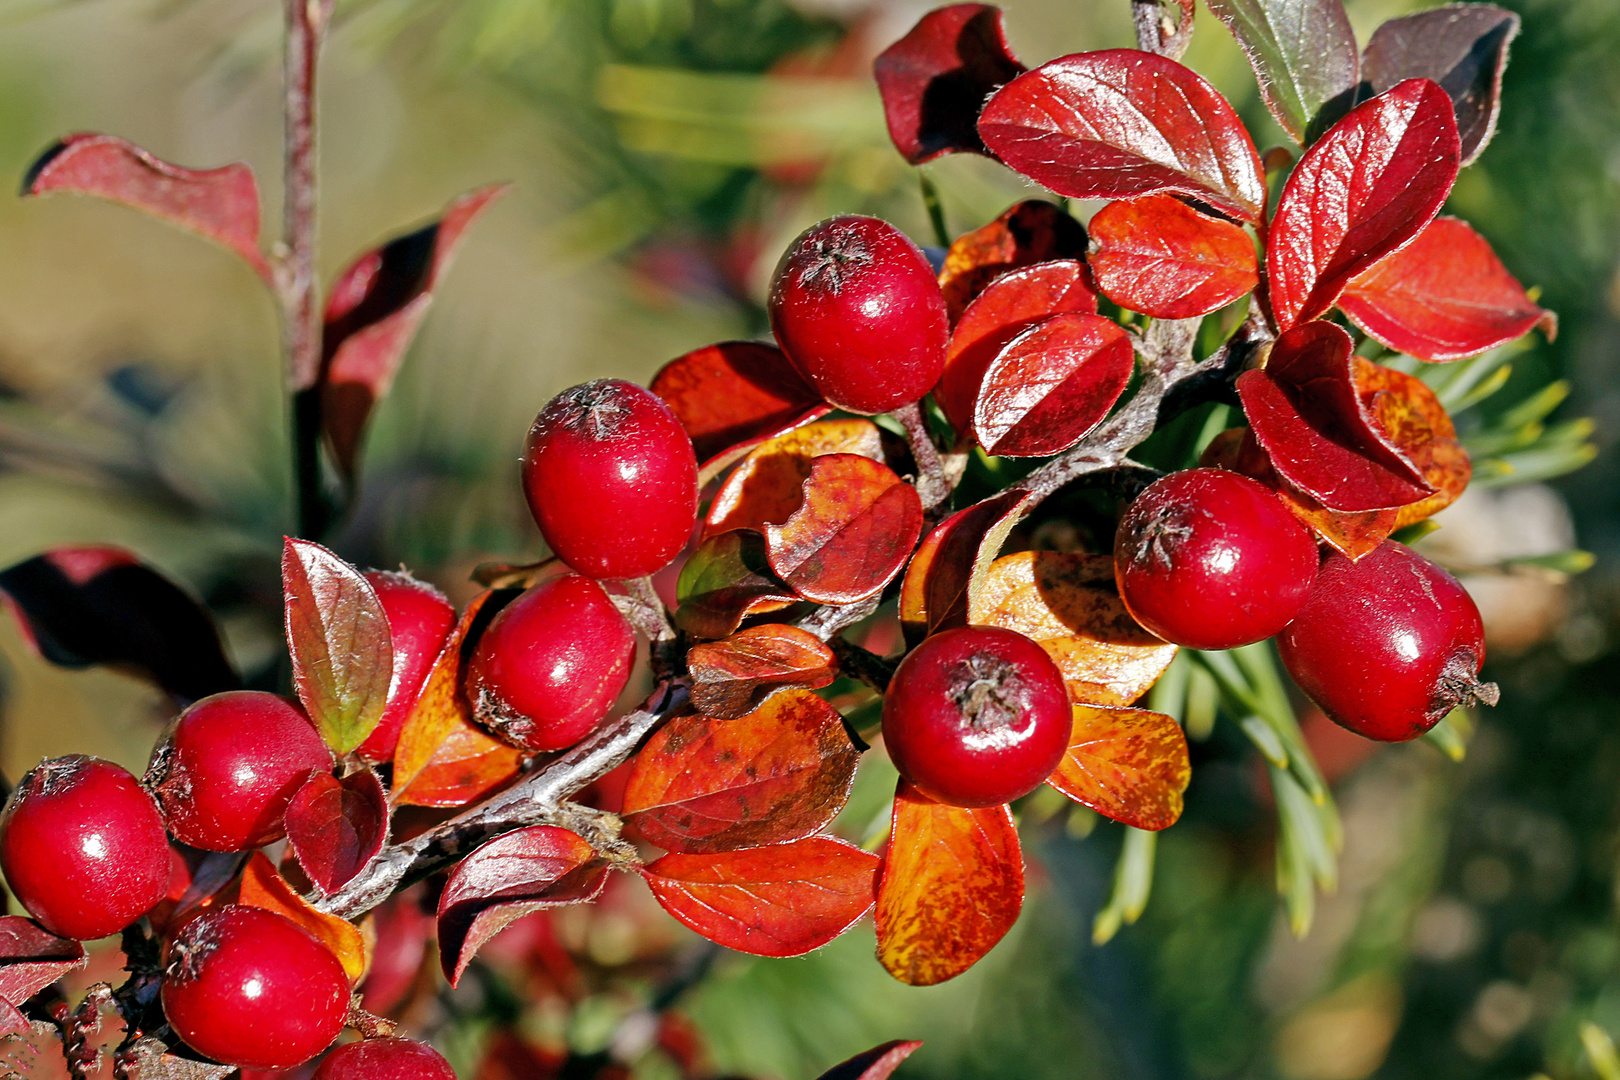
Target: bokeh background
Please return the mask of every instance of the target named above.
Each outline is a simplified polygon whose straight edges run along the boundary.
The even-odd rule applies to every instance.
[[[1096,947],[1091,923],[1108,896],[1121,829],[1045,805],[1025,811],[1033,897],[1016,931],[967,977],[926,991],[893,984],[872,960],[869,927],[799,961],[701,953],[635,895],[494,952],[491,976],[429,1003],[423,1022],[469,1076],[527,1075],[484,1055],[497,1024],[521,1043],[590,1052],[610,1045],[647,994],[673,989],[713,1072],[801,1080],[860,1048],[896,1036],[927,1039],[901,1077],[1335,1080],[1594,1075],[1577,1033],[1583,1020],[1620,1034],[1620,453],[1620,4],[1613,0],[1500,0],[1521,14],[1495,143],[1458,183],[1449,208],[1472,221],[1563,323],[1559,338],[1516,354],[1506,400],[1562,379],[1569,395],[1545,423],[1596,440],[1597,459],[1551,484],[1504,484],[1449,511],[1430,551],[1463,567],[1486,612],[1503,705],[1483,716],[1460,765],[1425,744],[1378,749],[1322,724],[1307,727],[1345,816],[1339,889],[1319,902],[1312,933],[1296,941],[1279,912],[1272,872],[1273,811],[1252,750],[1225,720],[1197,745],[1187,817],[1161,837],[1152,896],[1138,923]],[[928,237],[915,176],[889,147],[868,65],[926,6],[874,0],[344,0],[323,69],[323,273],[428,216],[459,191],[504,178],[516,186],[471,232],[367,440],[362,502],[332,541],[347,557],[377,566],[405,563],[464,600],[473,564],[538,554],[513,467],[528,421],[554,391],[592,376],[646,379],[664,361],[710,341],[763,334],[761,296],[776,254],[800,228],[834,212],[874,212]],[[61,543],[126,545],[207,599],[245,670],[275,666],[276,555],[291,519],[275,313],[235,257],[118,207],[67,198],[0,201],[0,566]],[[19,180],[36,153],[65,131],[109,131],[193,167],[248,160],[260,175],[272,236],[279,202],[279,5],[263,0],[0,0],[0,176]],[[14,778],[43,756],[91,751],[140,768],[170,706],[153,690],[113,672],[51,669],[0,619],[0,764]],[[1126,0],[1006,0],[1010,38],[1024,61],[1131,43]],[[949,158],[929,168],[955,232],[983,224],[1027,190],[986,160]],[[1227,32],[1203,10],[1188,61],[1234,100],[1263,148],[1281,141]],[[567,1006],[499,970],[501,961],[561,942],[593,976]],[[1597,555],[1593,569],[1572,579],[1503,563],[1577,546]],[[1413,0],[1350,0],[1362,41],[1382,19],[1429,5]],[[655,985],[632,961],[658,949],[703,967]],[[866,775],[851,813],[877,814],[888,777]],[[670,1076],[668,1059],[651,1056],[637,1076]]]

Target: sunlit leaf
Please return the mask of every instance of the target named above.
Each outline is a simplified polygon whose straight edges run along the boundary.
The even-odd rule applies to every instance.
[[[782,525],[770,524],[764,530],[770,568],[800,596],[821,603],[853,603],[878,591],[901,570],[917,542],[924,516],[917,490],[881,463],[858,454],[828,454],[812,459],[810,476],[803,482],[803,503]]]
[[[1269,111],[1295,141],[1304,144],[1313,121],[1330,105],[1346,108],[1358,82],[1358,57],[1355,36],[1341,0],[1209,0],[1210,11],[1229,27],[1251,63]]]
[[[687,653],[687,665],[693,680],[691,694],[694,707],[707,715],[722,719],[737,718],[751,712],[774,693],[787,687],[818,688],[830,684],[837,672],[837,662],[830,648],[812,633],[787,624],[767,624],[746,629],[721,641],[693,646]]]
[[[982,580],[1013,527],[1022,519],[1030,497],[1024,492],[1010,489],[956,513],[939,524],[921,543],[908,566],[899,596],[899,614],[907,642],[913,645],[935,631],[964,625],[968,622],[969,598],[975,579]]]
[[[352,984],[363,979],[369,962],[368,950],[361,932],[356,926],[337,916],[321,911],[303,899],[277,870],[263,853],[255,851],[242,871],[239,898],[241,904],[273,911],[292,920],[332,950],[342,964]]]
[[[1128,385],[1134,369],[1134,351],[1129,337],[1119,325],[1099,315],[1058,313],[1025,330],[1003,347],[986,371],[974,410],[974,432],[987,453],[1003,456],[1047,456],[1072,446],[1106,416]]]
[[[1187,740],[1180,726],[1169,715],[1137,709],[1107,708],[1076,704],[1068,751],[1048,783],[1070,798],[1110,818],[1143,830],[1158,831],[1178,821],[1190,775]]]
[[[1046,200],[1027,200],[1014,205],[989,224],[958,237],[948,249],[939,278],[953,324],[961,316],[968,304],[994,280],[1011,270],[1041,262],[1084,258],[1088,236],[1078,221],[1056,205]]]
[[[1259,281],[1254,241],[1238,225],[1197,211],[1167,194],[1112,202],[1091,218],[1090,229],[1096,248],[1088,260],[1100,291],[1122,307],[1162,319],[1192,319],[1215,311],[1252,291]]]
[[[333,894],[365,868],[377,855],[387,837],[389,818],[387,796],[378,777],[370,769],[362,768],[340,779],[327,772],[316,773],[296,792],[286,810],[286,834],[301,868],[324,893]]]
[[[961,3],[934,9],[922,17],[912,30],[876,57],[874,72],[891,138],[905,160],[916,165],[950,152],[985,152],[975,125],[987,96],[1026,69],[1012,54],[1006,42],[1001,9],[987,4]]]
[[[882,442],[878,427],[867,419],[821,420],[799,426],[765,441],[751,451],[726,480],[713,499],[705,519],[704,537],[742,528],[763,531],[767,524],[782,524],[803,502],[802,484],[809,478],[813,459],[824,454],[856,454],[876,460],[882,460]]]

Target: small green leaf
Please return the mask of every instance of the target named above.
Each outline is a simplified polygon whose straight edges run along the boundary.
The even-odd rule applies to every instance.
[[[1620,1056],[1611,1037],[1604,1029],[1589,1021],[1583,1021],[1580,1027],[1580,1036],[1589,1061],[1601,1080],[1620,1080]]]
[[[1277,733],[1267,722],[1258,716],[1252,715],[1240,720],[1241,728],[1272,766],[1285,770],[1289,763],[1289,755]]]
[[[308,715],[334,754],[345,754],[358,747],[378,724],[386,705],[393,669],[392,641],[386,615],[370,583],[356,569],[319,544],[288,537],[285,543],[282,565],[286,635],[291,653],[294,685]]]
[[[1461,762],[1465,758],[1468,738],[1472,725],[1465,710],[1454,710],[1424,734],[1424,738],[1436,747],[1454,762]]]
[[[1126,827],[1123,842],[1116,865],[1112,893],[1107,904],[1094,918],[1093,943],[1101,946],[1112,939],[1122,925],[1134,924],[1144,909],[1151,893],[1157,833]]]
[[[1553,572],[1557,574],[1574,576],[1585,572],[1595,564],[1596,558],[1593,553],[1578,549],[1570,549],[1550,554],[1515,558],[1508,560],[1508,565],[1529,567]]]

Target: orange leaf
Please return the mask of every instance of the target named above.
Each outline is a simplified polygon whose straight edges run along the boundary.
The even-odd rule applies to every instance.
[[[359,982],[365,975],[370,959],[361,931],[354,925],[336,916],[317,909],[304,900],[280,874],[263,853],[255,852],[243,869],[238,900],[241,904],[265,909],[287,917],[317,938],[338,957],[353,984]]]
[[[955,977],[973,965],[1003,937],[1019,917],[1024,889],[1024,868],[1017,834],[1009,807],[961,808],[934,802],[901,780],[895,797],[890,836],[879,880],[876,914],[878,958],[893,977],[913,986],[933,985]]]
[[[1008,490],[956,513],[937,525],[922,542],[908,565],[899,596],[899,612],[908,645],[914,645],[935,631],[964,625],[968,622],[969,597],[975,577],[982,579],[1012,529],[1022,520],[1029,498],[1026,492]]]
[[[804,630],[785,624],[766,624],[745,629],[721,641],[693,646],[688,652],[687,663],[693,679],[691,694],[694,707],[707,715],[722,719],[731,719],[747,715],[778,690],[788,687],[819,688],[831,684],[838,669],[833,652],[818,638]]]
[[[712,502],[705,520],[704,538],[742,527],[762,532],[767,524],[782,524],[802,503],[802,485],[810,475],[812,460],[819,455],[839,453],[857,454],[876,460],[882,460],[881,436],[875,424],[865,419],[815,421],[777,436],[756,447],[726,480]]]
[[[801,596],[820,603],[848,604],[880,591],[902,568],[916,544],[924,516],[918,492],[886,466],[867,457],[847,453],[823,455],[812,460],[810,476],[803,484],[803,504],[782,524],[765,526],[767,554],[771,568]]]
[[[1047,782],[1068,797],[1108,817],[1142,830],[1159,830],[1174,824],[1183,810],[1183,796],[1191,775],[1186,737],[1174,718],[1145,710],[1074,705],[1074,722],[1066,755]]]
[[[493,592],[487,589],[470,602],[443,645],[426,679],[412,712],[403,724],[393,760],[392,785],[396,792],[406,789],[426,765],[434,753],[456,727],[458,717],[470,723],[471,711],[462,692],[462,656],[468,633]]]
[[[982,590],[970,598],[969,623],[1011,629],[1039,642],[1060,666],[1074,702],[1099,705],[1127,706],[1148,690],[1173,660],[1177,647],[1154,637],[1132,619],[1115,591],[1112,560],[1106,556],[1040,552],[1022,552],[998,559],[989,567]]]
[[[1014,205],[989,224],[957,238],[949,248],[939,278],[953,325],[970,302],[992,281],[1008,271],[1042,261],[1083,258],[1087,245],[1086,231],[1075,219],[1050,201],[1027,200]]]

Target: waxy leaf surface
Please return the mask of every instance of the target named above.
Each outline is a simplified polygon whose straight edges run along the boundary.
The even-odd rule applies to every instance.
[[[249,165],[238,163],[211,170],[192,170],[168,164],[125,140],[110,135],[75,134],[52,146],[32,165],[24,183],[24,194],[33,195],[67,192],[95,196],[137,209],[225,246],[245,259],[265,282],[271,281],[271,269],[259,250],[260,202],[255,178]]]
[[[704,537],[742,528],[763,532],[767,524],[783,524],[803,502],[803,483],[810,477],[811,463],[816,456],[838,453],[855,454],[882,461],[882,442],[879,430],[872,422],[863,418],[815,421],[770,438],[752,450],[725,481],[713,499],[705,519]]]
[[[814,689],[829,685],[838,673],[835,655],[817,636],[787,624],[767,624],[748,628],[721,641],[696,645],[687,652],[687,665],[693,680],[691,695],[693,706],[704,714],[720,719],[736,719],[753,711],[778,691],[791,687]]]
[[[1018,919],[1024,892],[1024,868],[1017,832],[1009,807],[960,808],[933,801],[901,780],[895,797],[889,842],[884,854],[875,913],[879,960],[888,972],[902,982],[915,986],[935,985],[961,974],[989,952]]]
[[[648,841],[673,852],[710,853],[787,842],[814,834],[829,824],[847,802],[860,753],[850,739],[836,709],[808,690],[788,690],[770,697],[760,708],[741,718],[724,720],[697,714],[678,717],[659,730],[636,757],[624,793],[622,814]]]
[[[959,434],[972,431],[973,411],[987,370],[1008,342],[1043,319],[1059,312],[1097,313],[1097,297],[1089,282],[1086,265],[1078,260],[1056,260],[1009,271],[993,280],[967,307],[953,329],[943,374],[932,395]]]
[[[674,617],[677,627],[698,638],[720,639],[734,633],[745,617],[775,611],[798,601],[798,595],[775,575],[768,563],[764,536],[751,530],[736,530],[707,537],[682,566],[677,588],[679,603]]]
[[[705,938],[738,951],[773,957],[797,956],[829,943],[872,908],[879,858],[847,843],[827,836],[812,836],[790,843],[715,854],[668,854],[642,871],[657,901],[676,919]]]
[[[1342,0],[1208,0],[1211,11],[1231,30],[1253,68],[1269,111],[1292,138],[1302,144],[1324,108],[1346,109],[1358,83],[1358,57],[1355,37]]]
[[[1055,454],[1073,445],[1106,416],[1128,385],[1134,369],[1134,351],[1128,335],[1119,325],[1099,315],[1058,313],[1036,324],[1006,344],[986,371],[974,411],[974,432],[987,453],[1004,456],[1043,456]]]
[[[103,665],[135,671],[176,697],[188,702],[242,685],[224,653],[211,616],[191,595],[125,550],[110,546],[56,548],[0,571],[0,591],[11,607],[29,644],[48,662],[69,668]]]
[[[913,646],[933,632],[966,625],[975,582],[981,582],[1012,529],[1021,521],[1029,503],[1028,493],[1009,489],[951,515],[934,528],[918,547],[904,577],[899,598],[899,613],[906,642]]]
[[[437,930],[441,968],[453,988],[482,945],[520,917],[550,908],[595,900],[605,885],[608,872],[589,844],[575,833],[557,826],[537,825],[507,833],[480,846],[452,870],[442,892],[437,911]]]
[[[820,603],[851,604],[880,590],[906,564],[921,531],[923,512],[917,490],[881,463],[856,454],[831,454],[815,458],[803,487],[803,504],[782,524],[765,526],[766,549],[771,569],[800,596]]]
[[[1409,78],[1427,78],[1439,83],[1452,99],[1459,132],[1462,166],[1473,163],[1493,136],[1500,107],[1501,83],[1510,45],[1520,26],[1519,15],[1487,3],[1453,3],[1384,22],[1371,36],[1361,62],[1363,85],[1376,95]]]
[[[466,229],[493,200],[505,192],[507,185],[496,185],[472,191],[450,202],[438,220],[361,256],[342,273],[332,287],[324,315],[322,367],[319,378],[323,400],[321,414],[323,429],[339,468],[347,475],[354,472],[360,441],[371,409],[388,391],[420,323]]]
[[[891,139],[905,160],[916,165],[950,152],[985,152],[976,127],[980,110],[991,93],[1026,69],[1012,54],[1006,41],[1001,9],[989,4],[963,3],[937,8],[923,16],[913,29],[878,56],[873,67]]]
[[[1350,281],[1338,304],[1365,332],[1390,348],[1430,361],[1448,361],[1471,357],[1519,337],[1539,324],[1550,339],[1556,335],[1557,317],[1534,303],[1497,257],[1487,241],[1462,220],[1445,216],[1436,218],[1413,242]]]
[[[360,930],[352,923],[316,908],[301,897],[262,852],[255,852],[249,859],[242,872],[238,902],[244,905],[270,910],[292,920],[332,950],[342,964],[352,985],[364,977],[369,961],[368,950]]]
[[[1147,691],[1174,659],[1177,647],[1150,634],[1129,615],[1115,589],[1113,563],[1110,557],[1050,552],[1023,552],[1002,557],[991,564],[980,587],[970,596],[969,623],[996,626],[1021,633],[1040,644],[1054,659],[1065,678],[1073,702],[1125,707]]]
[[[1450,99],[1438,85],[1428,80],[1410,80],[1356,107],[1305,153],[1284,187],[1269,233],[1267,259],[1270,300],[1278,332],[1326,314],[1350,280],[1417,237],[1439,211],[1451,189],[1459,167],[1457,130]]]
[[[1112,819],[1143,830],[1159,830],[1175,823],[1183,810],[1183,795],[1191,777],[1186,736],[1171,716],[1145,710],[1101,707],[1077,704],[1073,706],[1074,721],[1067,753],[1047,782],[1068,797]]]
[[[980,117],[979,131],[987,147],[1007,165],[1058,194],[1079,198],[1119,199],[1165,191],[1185,194],[1245,220],[1257,220],[1264,211],[1265,189],[1260,162],[1252,140],[1229,103],[1196,73],[1169,58],[1131,48],[1076,54],[1054,60],[1013,80],[993,97]]]
[[[921,1041],[894,1040],[880,1045],[853,1057],[822,1074],[817,1080],[887,1080],[903,1061],[922,1045]]]
[[[373,731],[384,710],[392,675],[393,657],[389,623],[372,586],[356,569],[319,544],[289,537],[285,542],[282,563],[286,634],[292,659],[294,685],[307,714],[330,747],[340,756],[353,750]]]
[[[951,321],[955,323],[970,302],[994,280],[1011,270],[1041,262],[1084,258],[1088,243],[1084,227],[1060,207],[1046,200],[1028,200],[1015,204],[990,223],[955,239],[948,250],[939,277]]]
[[[658,372],[648,387],[668,404],[692,440],[705,482],[749,449],[756,441],[780,434],[831,410],[776,346],[754,342],[729,341],[700,348],[669,362]]]
[[[387,837],[389,818],[387,796],[379,779],[370,769],[364,768],[340,779],[327,772],[317,773],[296,792],[286,811],[287,836],[300,866],[324,894],[336,893],[375,858]]]
[[[0,1000],[18,1007],[70,971],[83,966],[88,961],[81,942],[51,934],[32,920],[19,916],[0,916]]]
[[[1254,290],[1258,282],[1258,265],[1253,241],[1238,225],[1198,212],[1172,196],[1157,195],[1113,202],[1094,215],[1090,227],[1096,249],[1088,260],[1101,292],[1122,307],[1157,318],[1172,319],[1194,318],[1213,312]]]

